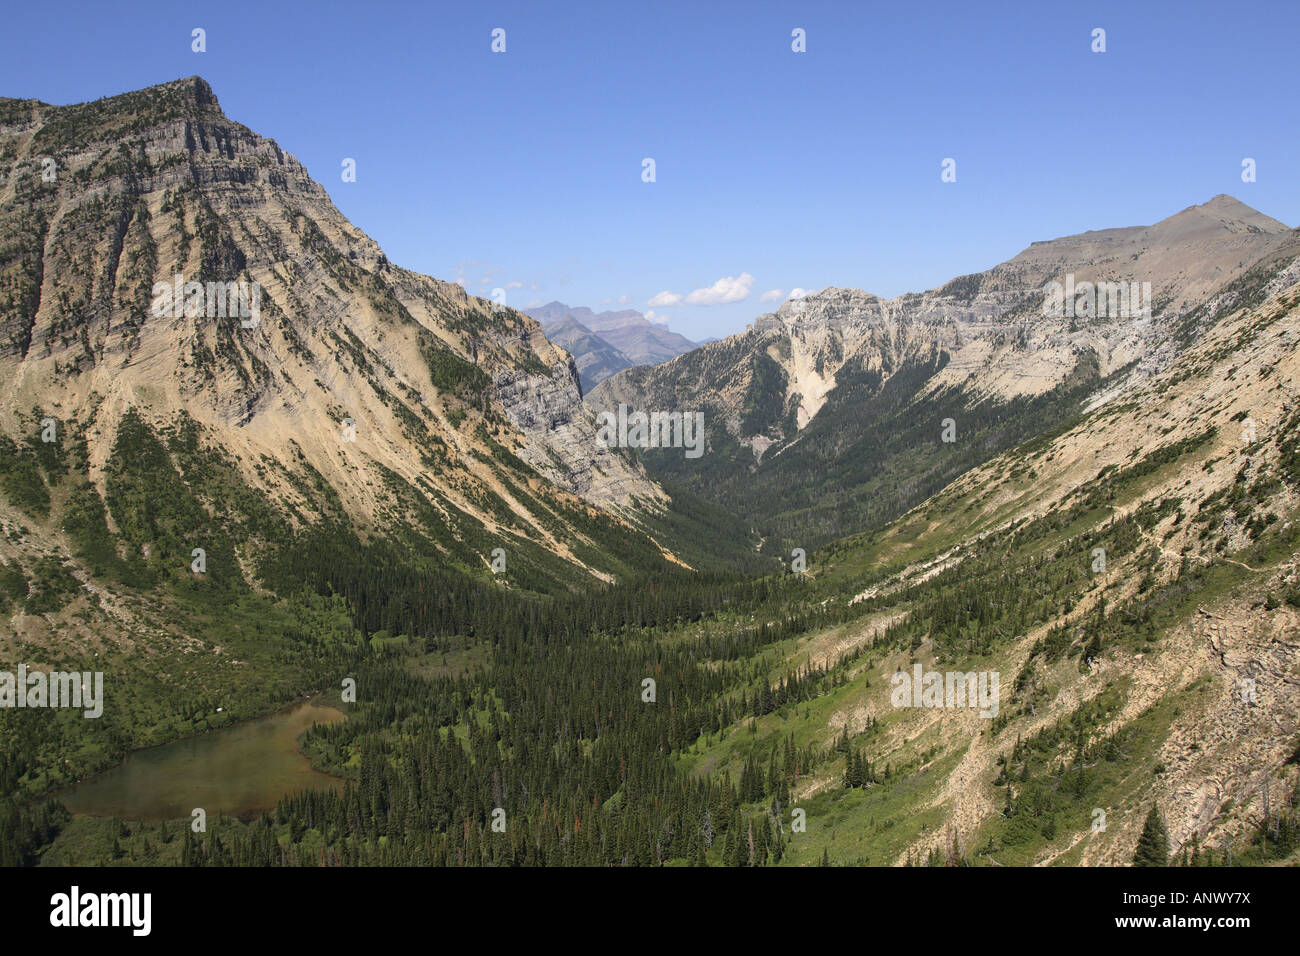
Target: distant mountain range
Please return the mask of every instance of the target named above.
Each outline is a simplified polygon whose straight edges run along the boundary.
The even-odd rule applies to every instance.
[[[573,307],[554,301],[540,307],[524,310],[525,314],[541,323],[545,334],[551,342],[564,348],[573,355],[579,371],[582,390],[585,394],[603,380],[624,369],[636,366],[658,364],[696,348],[697,344],[659,324],[652,322],[635,309],[596,313],[585,307]]]
[[[681,485],[741,516],[765,537],[771,550],[815,546],[891,519],[942,488],[959,473],[1114,396],[1173,363],[1232,284],[1256,268],[1300,253],[1297,231],[1222,194],[1152,225],[1110,229],[1034,243],[1014,258],[983,273],[955,278],[939,289],[887,300],[857,289],[825,288],[760,317],[745,331],[650,368],[621,371],[584,396],[597,412],[619,408],[704,410],[709,449],[703,463],[685,461],[680,454],[652,451],[643,458],[654,477]],[[1139,286],[1132,315],[1108,314],[1115,303],[1080,299],[1077,308],[1050,315],[1043,289],[1057,281],[1063,294],[1121,283],[1127,293]],[[938,424],[948,418],[961,422],[969,439],[957,451],[940,441]]]

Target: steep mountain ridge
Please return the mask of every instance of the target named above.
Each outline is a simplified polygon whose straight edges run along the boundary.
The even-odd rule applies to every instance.
[[[902,844],[892,863],[949,853],[955,837],[966,855],[996,862],[1122,865],[1130,861],[1146,812],[1154,802],[1168,823],[1173,851],[1242,847],[1271,830],[1287,793],[1296,789],[1295,758],[1300,722],[1300,274],[1286,270],[1276,286],[1265,271],[1251,279],[1262,292],[1246,305],[1224,304],[1171,367],[1135,384],[1126,396],[976,467],[888,526],[832,545],[809,560],[829,580],[874,582],[849,600],[874,606],[865,623],[834,634],[837,654],[862,648],[869,662],[850,665],[849,691],[832,707],[831,727],[871,733],[874,759],[943,768],[936,785],[911,811],[938,810],[946,824]],[[886,684],[866,679],[872,671],[906,670],[919,659],[925,668],[999,669],[1003,682],[1002,710],[993,725],[969,711],[891,709]],[[957,618],[929,617],[937,605],[916,598],[929,587],[961,594]],[[805,798],[837,783],[824,777],[808,781]],[[1014,591],[1014,604],[1038,606],[1018,617],[1006,599]]]
[[[593,408],[702,409],[711,451],[694,469],[668,455],[649,451],[642,458],[654,472],[731,508],[784,545],[819,543],[898,514],[973,463],[1076,413],[1099,395],[1112,398],[1168,365],[1204,327],[1203,313],[1222,292],[1267,262],[1283,273],[1297,255],[1297,233],[1223,195],[1149,226],[1090,233],[1036,244],[986,273],[960,277],[935,290],[886,300],[859,290],[831,288],[786,303],[742,332],[652,368],[626,370],[603,382],[585,399]],[[984,451],[942,463],[941,421],[979,429]],[[922,422],[933,453],[917,456],[917,442],[892,440]],[[1063,306],[1054,312],[1049,283],[1057,283]],[[891,485],[908,489],[900,496],[877,481],[892,472]],[[861,502],[892,498],[885,507]]]
[[[526,538],[575,563],[565,509],[633,516],[662,509],[666,496],[637,467],[598,445],[571,358],[548,342],[533,319],[467,295],[462,288],[393,266],[373,241],[345,219],[297,160],[277,145],[226,119],[208,84],[196,77],[79,106],[54,107],[32,101],[0,100],[0,159],[7,171],[0,195],[0,234],[9,238],[0,257],[0,400],[4,429],[16,437],[30,426],[14,416],[29,409],[85,430],[93,481],[99,486],[121,415],[130,408],[162,421],[180,407],[239,462],[244,479],[261,494],[293,500],[293,482],[283,475],[306,464],[345,500],[353,516],[372,524],[392,503],[389,475],[420,494],[447,519]],[[261,318],[255,321],[155,312],[156,284],[176,276],[200,283],[254,282],[260,291]],[[529,467],[520,473],[508,464],[515,457]]]

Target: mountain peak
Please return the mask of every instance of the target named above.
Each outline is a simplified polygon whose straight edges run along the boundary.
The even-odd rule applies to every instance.
[[[208,82],[197,74],[187,77],[154,86],[141,91],[143,93],[155,92],[160,95],[168,96],[173,95],[192,100],[196,106],[203,107],[211,106],[220,109],[216,95]]]
[[[113,120],[129,120],[156,123],[180,117],[199,118],[224,118],[219,102],[210,85],[202,77],[195,75],[136,90],[104,97],[94,101],[49,107],[53,114],[77,125]]]
[[[1290,228],[1283,223],[1264,214],[1227,193],[1220,193],[1203,204],[1189,206],[1183,210],[1156,223],[1152,228],[1182,228],[1193,227],[1211,221],[1226,227],[1231,231],[1251,230],[1271,234],[1290,232]]]
[[[211,87],[202,77],[195,75],[86,102],[57,105],[33,98],[23,99],[0,97],[0,126],[24,126],[35,124],[42,126],[39,145],[46,149],[69,148],[92,141],[113,141],[143,127],[155,126],[179,119],[228,122]]]

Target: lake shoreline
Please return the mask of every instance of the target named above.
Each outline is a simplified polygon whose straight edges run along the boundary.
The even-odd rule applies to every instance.
[[[321,700],[323,693],[315,692],[268,712],[224,726],[131,751],[112,766],[37,799],[60,801],[74,816],[149,821],[185,818],[191,811],[181,809],[178,802],[205,804],[204,811],[249,820],[275,805],[280,799],[314,784],[332,789],[343,787],[349,780],[316,768],[301,746],[301,737],[315,725],[329,725],[347,720],[347,709]]]

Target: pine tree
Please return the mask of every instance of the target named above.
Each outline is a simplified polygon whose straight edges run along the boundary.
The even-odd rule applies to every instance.
[[[741,867],[745,865],[746,855],[746,836],[741,831],[741,819],[738,810],[734,816],[728,831],[728,843],[729,855],[728,864],[733,867]]]
[[[1131,864],[1136,867],[1162,867],[1168,865],[1170,853],[1168,833],[1157,807],[1154,803],[1146,820]]]

